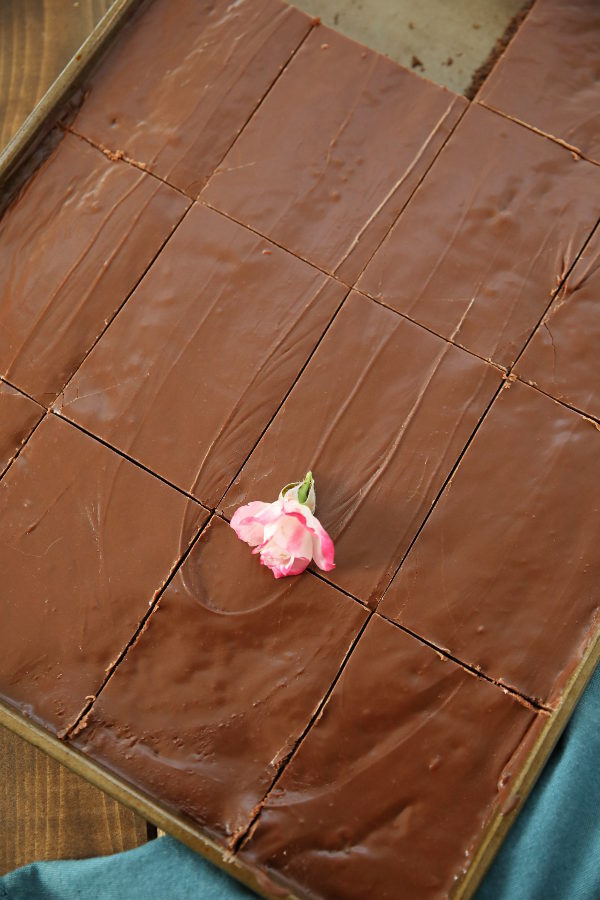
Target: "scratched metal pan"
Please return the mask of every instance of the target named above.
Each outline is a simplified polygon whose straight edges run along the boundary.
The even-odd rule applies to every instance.
[[[269,898],[295,897],[289,889],[235,856],[206,832],[190,817],[173,812],[156,797],[147,795],[31,721],[8,704],[0,701],[0,724],[20,736],[200,854],[264,897]],[[85,78],[137,7],[150,0],[116,0],[4,149],[0,153],[0,215],[15,193],[28,179],[52,147],[47,139],[57,122],[77,99]],[[560,707],[544,719],[539,718],[512,786],[509,801],[490,818],[467,869],[452,890],[452,900],[467,900],[472,897],[534,784],[576,705],[583,690],[600,659],[600,632],[599,630],[565,690]]]

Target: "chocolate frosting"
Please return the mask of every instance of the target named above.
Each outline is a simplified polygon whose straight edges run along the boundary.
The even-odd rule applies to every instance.
[[[388,59],[327,28],[321,26],[312,31],[213,176],[202,195],[207,202],[329,272],[352,284],[376,249],[468,104],[465,100],[414,75]]]
[[[553,396],[596,418],[600,418],[600,324],[598,313],[600,298],[600,234],[596,233],[561,290],[555,299],[515,368],[518,375]]]
[[[70,383],[59,403],[62,413],[212,507],[219,501],[288,391],[347,290],[317,270],[212,210],[195,205],[128,303]]]
[[[0,569],[2,573],[2,628],[0,632],[0,697],[55,732],[72,722],[104,680],[105,673],[129,641],[154,598],[208,513],[200,506],[54,415],[48,414],[0,482]]]
[[[252,500],[275,500],[281,486],[312,468],[317,485],[317,515],[335,542],[337,568],[325,577],[362,600],[374,605],[382,594],[471,433],[502,380],[499,371],[357,293],[352,293],[291,393],[222,502],[223,513],[230,517],[237,506]]]
[[[600,439],[599,426],[520,382],[509,383],[500,394],[379,607],[380,611],[467,663],[482,669],[487,675],[548,706],[557,706],[566,682],[597,628],[600,602],[600,560],[598,555],[600,495],[599,463]]]
[[[561,146],[483,107],[472,106],[448,141],[435,164],[360,279],[359,288],[447,338],[485,358],[507,367],[516,359],[597,220],[600,203],[600,168],[575,157]]]
[[[590,159],[600,162],[600,131],[598,127],[598,110],[600,106],[600,80],[598,76],[598,64],[600,24],[600,6],[596,0],[537,0],[531,12],[476,98],[486,104],[520,120],[577,148]]]
[[[261,884],[322,898],[431,898],[451,895],[496,811],[508,813],[519,799],[511,786],[600,622],[598,425],[501,371],[519,358],[518,374],[577,407],[598,415],[590,337],[596,333],[597,237],[550,308],[549,304],[596,223],[600,198],[600,168],[510,118],[518,56],[535,56],[535,71],[519,82],[519,108],[598,158],[590,113],[597,91],[581,10],[598,19],[587,0],[548,41],[549,13],[562,23],[562,4],[541,0],[481,96],[508,115],[457,98],[276,0],[156,0],[142,5],[89,80],[87,97],[59,143],[0,221],[0,372],[25,394],[0,382],[0,567],[3,587],[0,638],[0,697],[162,805],[188,818],[260,871]],[[317,514],[335,541],[337,569],[276,581],[222,518],[250,500],[270,500],[310,468],[317,478]],[[582,67],[547,101],[536,78],[566,71],[563,56],[581,45]]]
[[[292,7],[275,0],[153,0],[125,28],[90,83],[88,97],[72,127],[101,146],[124,153],[194,198],[309,30],[312,19]]]
[[[113,162],[78,138],[66,134],[57,149],[27,185],[0,223],[0,374],[44,404],[52,402],[99,335],[127,297],[182,216],[190,202],[175,191],[125,163]]]
[[[44,410],[33,401],[0,380],[0,477],[29,436],[44,414]]]
[[[310,574],[276,581],[222,519],[214,518],[161,598],[146,627],[100,695],[73,740],[86,753],[179,812],[190,815],[216,835],[233,840],[248,827],[255,807],[263,798],[333,680],[344,657],[367,616],[365,609]]]
[[[369,623],[323,711],[265,803],[256,828],[242,854],[248,859],[282,875],[300,895],[318,898],[438,898],[447,897],[467,864],[487,820],[501,800],[501,774],[536,715],[517,701],[438,654],[376,615]]]

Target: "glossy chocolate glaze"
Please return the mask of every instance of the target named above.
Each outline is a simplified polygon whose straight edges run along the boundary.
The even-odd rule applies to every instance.
[[[545,704],[556,706],[569,675],[581,658],[598,623],[600,600],[600,561],[597,550],[600,533],[600,427],[519,381],[508,384],[495,402],[380,606],[379,611],[494,678]]]
[[[156,0],[144,6],[123,32],[90,83],[89,95],[72,127],[95,142],[114,151],[119,151],[150,168],[156,174],[194,198],[311,27],[311,20],[307,15],[277,0]]]
[[[188,200],[150,176],[122,162],[113,162],[78,138],[67,134],[49,159],[34,176],[0,222],[0,373],[44,404],[51,403],[144,272],[189,205]]]
[[[29,436],[44,414],[44,410],[34,402],[5,383],[0,380],[0,477]]]
[[[327,28],[320,27],[313,30],[212,177],[203,194],[207,202],[329,272],[351,285],[376,249],[466,107],[465,100],[422,79],[388,59]]]
[[[598,65],[600,41],[600,6],[596,0],[537,0],[525,22],[477,96],[478,100],[574,146],[590,159],[600,162],[600,130],[598,126],[598,109],[600,105],[600,83]]]
[[[69,385],[59,403],[61,412],[178,486],[214,507],[274,414],[347,290],[319,271],[212,210],[195,205],[139,287]]]
[[[482,834],[484,825],[500,802],[502,773],[536,715],[497,688],[442,657],[393,625],[376,616],[371,620],[325,707],[264,805],[255,830],[242,853],[247,859],[283,876],[303,896],[318,898],[414,898],[418,900],[447,897]]]
[[[2,627],[0,631],[0,697],[55,732],[71,723],[101,684],[107,670],[131,638],[154,597],[207,515],[203,508],[51,413],[39,426],[0,483],[0,570],[2,574]]]
[[[597,220],[600,207],[600,168],[576,157],[560,145],[482,107],[472,106],[459,124],[434,165],[357,284],[360,289],[481,356],[508,367],[515,360]]]
[[[401,215],[361,282],[362,289],[483,357],[508,366],[520,351],[595,222],[600,196],[600,171],[544,138],[479,106],[469,111],[421,186],[414,192],[465,109],[465,102],[310,20],[277,0],[157,0],[143,6],[96,72],[73,128],[87,140],[68,135],[0,222],[0,372],[48,405],[74,375],[54,408],[163,478],[227,514],[251,499],[275,499],[282,484],[315,470],[319,516],[336,541],[336,571],[275,581],[221,518],[214,517],[179,570],[173,571],[209,515],[204,508],[57,415],[48,414],[0,481],[0,558],[3,618],[0,633],[0,697],[73,743],[107,768],[233,848],[242,842],[246,859],[307,897],[446,897],[471,858],[491,813],[512,803],[510,780],[523,763],[542,715],[375,614],[336,684],[339,670],[368,613],[335,585],[375,607],[500,383],[499,370],[354,291],[303,371],[346,293]],[[518,382],[496,402],[381,604],[382,611],[499,681],[552,707],[563,687],[585,648],[598,613],[596,426]],[[40,419],[41,409],[0,384],[0,467]],[[225,214],[194,203],[143,170],[196,197],[218,166],[202,197]],[[536,334],[521,363],[538,373]],[[98,343],[81,363],[106,324],[120,310]],[[313,719],[333,683],[334,691],[314,723]],[[586,329],[592,303],[577,317]],[[272,244],[226,216],[274,239]],[[585,355],[572,337],[568,353]]]
[[[596,233],[561,290],[555,299],[515,368],[518,375],[553,396],[596,418],[600,418],[600,320],[598,313],[600,302],[600,233]]]
[[[344,657],[367,615],[362,607],[310,574],[276,581],[222,519],[214,518],[161,598],[137,643],[131,648],[73,739],[77,746],[143,790],[156,795],[171,808],[192,816],[210,831],[231,841],[249,825],[255,805],[260,802],[331,684]]]
[[[222,502],[223,513],[230,517],[238,505],[257,499],[274,500],[281,486],[311,468],[316,476],[318,516],[335,541],[337,568],[325,577],[362,600],[374,605],[384,590],[476,424],[500,383],[499,371],[357,293],[351,294],[299,381]]]

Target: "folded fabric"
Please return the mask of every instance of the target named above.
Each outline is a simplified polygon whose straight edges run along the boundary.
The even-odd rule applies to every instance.
[[[252,900],[256,895],[195,853],[170,837],[161,837],[133,850],[110,856],[76,861],[64,860],[33,863],[0,878],[0,900],[109,900],[205,900]]]
[[[478,892],[477,900],[599,900],[600,891],[600,672],[598,668],[524,808]],[[127,852],[97,859],[33,863],[0,878],[0,900],[123,900],[199,900],[241,900],[255,895],[212,865],[170,837],[163,837]]]
[[[599,666],[587,687],[567,727],[554,750],[536,785],[502,847],[477,894],[476,900],[599,900],[600,892],[600,672]]]

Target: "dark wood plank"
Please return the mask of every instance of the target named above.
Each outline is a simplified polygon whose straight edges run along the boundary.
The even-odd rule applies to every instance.
[[[0,874],[35,860],[63,858],[82,858],[113,853],[140,845],[147,840],[147,827],[144,820],[6,729],[0,729]]]
[[[0,148],[6,144],[76,51],[111,4],[112,0],[23,0],[1,0],[0,5]]]

